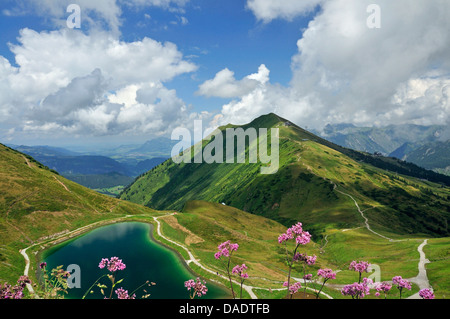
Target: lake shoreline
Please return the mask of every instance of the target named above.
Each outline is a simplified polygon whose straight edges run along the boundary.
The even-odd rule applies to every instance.
[[[127,216],[109,220],[104,220],[82,227],[55,239],[44,243],[38,243],[32,246],[42,246],[39,250],[34,252],[36,266],[35,271],[35,275],[40,283],[42,276],[39,265],[43,261],[49,256],[74,241],[79,239],[96,230],[116,224],[131,223],[143,224],[148,225],[149,229],[146,235],[149,241],[162,248],[174,254],[176,259],[185,270],[195,278],[199,277],[205,279],[204,277],[196,273],[189,265],[179,251],[158,239],[158,234],[153,233],[156,232],[155,221],[150,219],[146,220],[142,220],[141,218],[132,218],[138,216]],[[221,283],[208,279],[216,288],[226,293],[228,292],[227,288]],[[152,218],[152,216],[148,216],[148,218]]]

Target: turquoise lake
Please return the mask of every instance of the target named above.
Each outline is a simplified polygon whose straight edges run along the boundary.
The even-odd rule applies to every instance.
[[[196,278],[177,253],[158,243],[151,236],[153,225],[136,222],[129,222],[104,226],[94,230],[82,236],[51,249],[45,253],[44,261],[47,262],[47,269],[52,269],[62,264],[65,270],[68,265],[75,264],[80,267],[81,288],[71,288],[66,298],[70,299],[80,299],[98,278],[107,273],[107,269],[100,269],[98,265],[102,258],[119,257],[126,265],[126,270],[116,272],[116,280],[125,279],[116,288],[122,287],[131,292],[148,280],[155,283],[155,286],[145,288],[150,295],[149,299],[189,299],[188,291],[184,286],[185,281]],[[229,292],[222,286],[207,282],[208,294],[201,299],[216,299],[229,298]],[[94,299],[105,298],[101,294],[99,288],[94,288],[95,293],[87,295],[86,299]],[[103,278],[101,282],[106,284],[110,289],[111,285],[108,278]],[[141,289],[136,292],[137,299],[145,294]],[[109,291],[104,293],[109,296]]]

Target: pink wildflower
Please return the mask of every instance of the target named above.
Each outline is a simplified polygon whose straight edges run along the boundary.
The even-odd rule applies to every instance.
[[[14,287],[6,283],[2,285],[0,285],[0,299],[22,299],[23,297],[23,291],[26,285],[31,283],[30,279],[26,276],[21,276]]]
[[[367,262],[363,261],[355,262],[357,261],[352,261],[350,265],[349,269],[352,270],[362,273],[363,272],[368,272],[369,270],[370,264]]]
[[[424,299],[435,299],[435,295],[434,294],[430,289],[426,288],[419,291],[419,296]]]
[[[300,261],[304,262],[308,265],[314,265],[316,261],[317,257],[316,255],[310,256],[305,255],[307,254],[296,253],[293,257],[293,261],[298,262],[296,261]]]
[[[409,290],[411,290],[411,283],[405,279],[404,279],[400,276],[396,276],[392,278],[392,282],[397,285],[398,288],[405,288]]]
[[[119,270],[123,270],[127,267],[126,266],[122,261],[122,260],[117,257],[111,257],[109,261],[107,258],[103,258],[99,264],[98,268],[102,269],[106,267],[110,272],[114,272]]]
[[[237,275],[243,279],[247,279],[249,277],[246,271],[249,268],[244,264],[240,265],[242,266],[237,265],[232,269],[232,273]]]
[[[312,278],[312,274],[307,274],[303,276],[303,279],[306,280],[311,280]]]
[[[221,243],[218,247],[218,252],[216,252],[214,256],[215,256],[216,259],[221,259],[219,258],[223,256],[225,257],[229,257],[232,253],[233,251],[237,251],[239,247],[240,246],[236,243],[231,243],[228,239],[228,241]]]
[[[298,292],[301,288],[301,283],[299,282],[297,282],[289,286],[289,291],[291,295],[292,295]],[[283,286],[286,287],[288,286],[288,282],[287,281],[283,283]]]
[[[390,291],[392,287],[393,286],[388,283],[385,282],[381,283],[377,283],[375,287],[376,291],[375,296],[380,296],[380,292],[383,292],[386,298],[386,294]]]
[[[205,284],[207,283],[200,280],[200,278],[197,278],[195,282],[193,279],[191,279],[185,282],[185,284],[184,284],[188,291],[193,291],[191,297],[191,299],[194,299],[195,296],[201,297],[207,293],[208,289]]]
[[[287,229],[286,233],[282,234],[278,237],[278,242],[281,243],[285,242],[291,239],[295,239],[297,244],[300,245],[305,245],[309,243],[310,241],[311,236],[308,231],[303,231],[302,224],[303,223],[298,222],[298,223],[292,226],[288,229]]]
[[[134,294],[131,296],[129,296],[128,291],[123,289],[124,288],[120,288],[115,291],[116,295],[117,293],[118,299],[135,299],[135,294]]]
[[[330,269],[319,269],[317,273],[318,275],[318,276],[322,277],[327,280],[332,279],[336,279],[336,273],[334,272]]]
[[[400,294],[400,300],[402,296],[402,292],[404,288],[411,290],[411,283],[405,279],[404,279],[400,276],[396,276],[392,278],[392,281],[394,285],[397,285],[397,289],[399,290]]]
[[[312,256],[308,256],[306,262],[309,265],[314,265],[316,261],[317,257],[316,255]]]
[[[352,284],[344,286],[345,287],[341,290],[341,294],[345,296],[350,296],[354,299],[364,298],[366,295],[370,294],[370,289],[369,285],[373,283],[372,279],[364,278],[362,283],[358,283],[356,282]]]

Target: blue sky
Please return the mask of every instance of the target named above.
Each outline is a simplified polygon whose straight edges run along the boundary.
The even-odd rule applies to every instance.
[[[448,19],[443,15],[449,2],[415,0],[377,1],[381,20],[380,28],[369,28],[367,24],[369,0],[228,0],[106,0],[100,1],[78,0],[5,0],[0,3],[0,143],[68,145],[72,143],[117,144],[140,142],[159,136],[169,137],[175,127],[192,128],[194,119],[203,119],[205,127],[212,128],[229,123],[244,124],[260,115],[275,112],[301,126],[320,129],[329,123],[350,123],[365,126],[411,123],[424,125],[449,123],[450,105],[450,40]],[[74,2],[81,8],[81,30],[68,28],[66,7]]]
[[[220,70],[227,68],[234,71],[236,78],[242,78],[256,71],[261,64],[265,64],[271,71],[271,80],[287,86],[292,77],[291,66],[291,58],[297,51],[296,41],[301,37],[302,32],[314,14],[298,17],[291,21],[279,20],[274,21],[269,25],[257,20],[253,13],[245,7],[245,2],[241,0],[220,1],[200,0],[186,4],[184,13],[171,12],[161,8],[150,8],[146,10],[138,11],[132,9],[125,10],[122,31],[122,38],[126,41],[133,41],[148,37],[161,42],[169,41],[175,43],[187,58],[199,66],[193,78],[191,74],[187,74],[174,79],[166,86],[177,90],[179,96],[198,110],[219,108],[225,103],[223,99],[201,97],[195,94],[200,84],[214,76]],[[187,19],[187,25],[181,24],[181,17]]]

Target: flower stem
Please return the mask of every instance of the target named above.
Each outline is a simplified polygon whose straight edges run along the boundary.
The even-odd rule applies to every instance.
[[[91,290],[99,281],[101,279],[106,276],[107,276],[106,274],[102,276],[97,279],[93,284],[86,292],[83,296],[82,299],[86,299],[85,298],[87,295]]]

